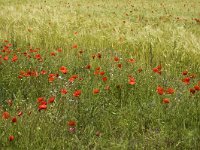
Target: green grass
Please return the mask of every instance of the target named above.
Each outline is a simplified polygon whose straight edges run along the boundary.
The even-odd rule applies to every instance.
[[[130,149],[200,149],[200,101],[200,91],[196,90],[194,94],[189,91],[196,85],[200,85],[200,46],[199,42],[200,34],[200,22],[193,20],[200,17],[200,0],[167,0],[163,1],[137,0],[132,1],[124,0],[101,0],[97,1],[83,0],[47,0],[23,0],[19,1],[11,0],[0,0],[0,111],[2,115],[6,110],[11,116],[7,119],[0,119],[0,149],[82,149],[109,149],[113,150]],[[47,102],[51,96],[55,96],[55,102],[47,105],[47,109],[39,111],[37,99],[44,96]],[[176,93],[159,95],[156,90],[159,85],[165,89],[173,88]],[[159,65],[162,66],[161,75],[151,70]],[[52,83],[48,81],[50,73],[58,75]],[[129,85],[129,75],[135,78],[136,85]],[[76,74],[78,76],[72,84],[68,81],[71,76]],[[68,71],[65,75],[59,70],[61,66],[65,66]],[[103,75],[94,75],[98,68],[106,73]],[[77,125],[70,130],[69,121],[75,121]],[[181,79],[190,77],[190,84],[185,84]],[[73,96],[75,90],[81,90],[81,95],[77,97]],[[65,96],[59,91],[64,87],[68,91]],[[42,57],[41,62],[35,58],[37,53]],[[162,102],[165,97],[171,101],[167,104]],[[127,60],[134,57],[135,62],[130,64]],[[12,59],[15,54],[19,59],[14,63]],[[12,123],[12,117],[17,117],[17,123]],[[30,71],[39,75],[22,74]],[[92,93],[95,88],[101,91],[97,94]],[[10,135],[14,135],[14,141],[9,141]],[[12,106],[7,105],[8,100],[12,100]],[[181,75],[184,70],[188,71],[187,75]],[[115,56],[120,58],[118,62],[114,61]],[[106,82],[102,81],[103,76],[108,78]],[[55,52],[57,56],[51,56],[50,52]],[[90,69],[85,68],[88,64],[92,65]],[[30,48],[37,51],[30,53]],[[40,74],[43,69],[47,74]],[[8,49],[4,46],[12,44]],[[122,68],[118,68],[118,64],[122,64]],[[22,116],[18,116],[19,112],[23,112]],[[63,52],[57,52],[60,47]],[[10,58],[4,61],[5,56]],[[109,90],[104,89],[109,86]],[[19,78],[20,74],[24,77]],[[142,71],[138,72],[141,67]]]

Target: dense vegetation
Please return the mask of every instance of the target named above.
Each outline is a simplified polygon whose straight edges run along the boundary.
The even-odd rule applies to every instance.
[[[90,149],[171,149],[200,149],[200,60],[200,1],[196,0],[159,0],[155,1],[143,0],[98,0],[19,0],[0,0],[0,111],[1,115],[0,124],[0,149]]]

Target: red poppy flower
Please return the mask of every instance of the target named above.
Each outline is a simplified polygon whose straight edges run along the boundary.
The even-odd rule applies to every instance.
[[[9,137],[9,141],[13,141],[14,140],[14,136],[12,135],[10,136]]]
[[[122,64],[118,64],[118,68],[122,69],[120,68],[122,68]]]
[[[32,71],[31,74],[31,76],[36,77],[40,76],[39,75],[37,71]]]
[[[161,75],[161,65],[158,66],[152,69],[153,71],[153,72],[157,73]]]
[[[35,57],[37,60],[41,60],[42,58],[40,54],[36,54]]]
[[[98,68],[94,69],[100,71],[101,67],[96,67]]]
[[[9,47],[8,46],[4,46],[2,52],[5,52],[9,50]]]
[[[77,126],[76,125],[76,121],[71,120],[69,121],[68,122],[68,126],[73,127]]]
[[[103,71],[99,72],[99,74],[103,76],[105,73],[106,72]]]
[[[41,73],[43,75],[47,74],[47,71],[43,70],[39,73]]]
[[[24,77],[21,75],[19,75],[18,78],[21,79]]]
[[[98,89],[93,89],[93,94],[96,94],[100,92],[100,90]]]
[[[199,85],[195,85],[194,88],[196,91],[200,91],[200,86]]]
[[[17,118],[15,117],[13,118],[12,119],[12,123],[16,123],[17,122]]]
[[[190,88],[189,90],[191,94],[195,94],[195,89],[194,88]]]
[[[27,75],[27,73],[26,72],[21,70],[20,73],[20,75],[26,77]]]
[[[47,105],[47,102],[45,101],[43,101],[38,104],[42,105]]]
[[[11,115],[7,112],[3,112],[2,117],[4,119],[8,119],[10,116]]]
[[[176,91],[172,88],[168,88],[166,91],[167,94],[172,94]]]
[[[43,101],[45,101],[45,98],[43,97],[39,97],[38,99],[37,97],[37,102],[40,103]]]
[[[188,73],[188,71],[186,70],[182,72],[182,75],[187,75]]]
[[[182,82],[184,82],[185,84],[189,84],[190,82],[190,78],[188,77],[184,78],[183,77]]]
[[[59,75],[55,74],[49,74],[49,77],[57,77]]]
[[[49,77],[48,80],[50,83],[54,81],[55,79],[55,77]]]
[[[88,69],[92,68],[90,67],[92,66],[88,64],[85,68]]]
[[[78,97],[81,95],[81,90],[76,90],[73,94],[73,96]]]
[[[78,78],[78,75],[72,75],[69,79],[68,81],[70,82],[74,82],[75,79]]]
[[[68,91],[64,88],[60,90],[61,94],[65,95],[65,93],[66,95]]]
[[[8,56],[4,56],[3,60],[4,59],[6,61],[10,58]]]
[[[58,48],[57,51],[58,52],[62,52],[62,48]]]
[[[75,79],[76,78],[71,77],[67,80],[72,83],[73,83]]]
[[[103,77],[102,79],[105,83],[107,81],[107,77]]]
[[[97,56],[97,58],[101,59],[100,58],[102,57],[100,53],[98,53]]]
[[[99,74],[99,70],[95,70],[94,75],[98,75]]]
[[[48,100],[48,103],[53,103],[55,100],[55,96],[51,96]]]
[[[160,71],[162,69],[161,65],[158,65],[157,67]]]
[[[135,59],[131,58],[127,60],[129,61],[127,62],[131,63],[135,63]]]
[[[59,77],[55,74],[49,74],[49,79],[48,77],[49,81],[49,82],[53,82],[54,81],[56,77]]]
[[[79,47],[77,46],[79,45],[75,44],[71,47],[75,49]]]
[[[65,66],[61,66],[60,69],[60,71],[64,74],[66,74],[68,71],[66,67]]]
[[[164,89],[160,86],[157,87],[157,92],[159,95],[163,95],[164,93]]]
[[[37,52],[39,50],[37,49],[32,49],[32,48],[28,51],[31,53]]]
[[[41,110],[46,110],[47,109],[47,105],[41,104],[43,105],[39,105],[38,108],[39,112]]]
[[[166,104],[170,103],[170,100],[168,98],[164,98],[163,101],[164,104]]]
[[[136,82],[134,77],[129,77],[129,84],[132,85],[136,84]]]
[[[56,53],[55,52],[51,52],[50,55],[52,56],[56,56]]]
[[[9,47],[12,47],[12,44],[10,43],[6,45]]]
[[[17,55],[14,55],[12,59],[12,62],[16,62],[18,59]]]
[[[31,71],[29,70],[30,71],[26,71],[28,72],[24,75],[28,77],[31,76]]]
[[[119,58],[118,57],[114,57],[114,61],[118,62],[119,60]]]

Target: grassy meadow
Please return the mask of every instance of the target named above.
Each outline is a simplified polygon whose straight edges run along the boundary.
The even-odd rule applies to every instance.
[[[153,149],[162,150],[184,149],[193,150],[200,150],[200,0],[93,0],[0,0],[0,126],[0,150],[90,150],[138,150],[142,149],[149,150]]]

